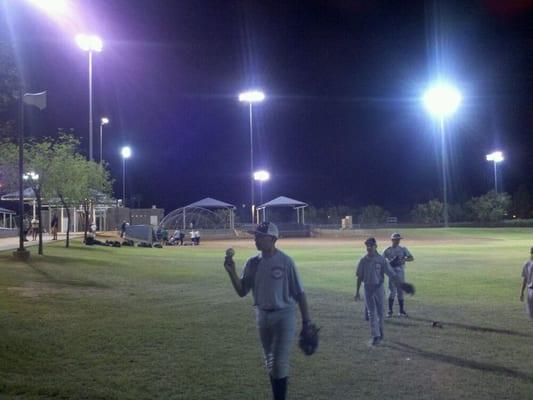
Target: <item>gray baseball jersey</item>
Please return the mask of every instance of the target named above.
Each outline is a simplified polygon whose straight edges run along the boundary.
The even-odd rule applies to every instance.
[[[522,273],[522,277],[526,279],[526,286],[529,288],[533,288],[533,261],[531,260],[527,260],[523,267]]]
[[[392,269],[387,259],[381,255],[377,254],[371,257],[367,255],[361,258],[358,264],[356,275],[366,285],[379,285],[383,283],[385,274],[393,279],[397,276]]]
[[[405,247],[399,246],[395,246],[397,247],[390,246],[384,251],[383,256],[389,260],[389,261],[395,258],[396,257],[410,257],[412,256],[408,249]],[[398,267],[402,267],[406,264],[403,260],[398,266]]]
[[[257,267],[253,266],[255,257],[248,260],[241,275],[241,282],[246,293],[252,290],[254,301],[254,305],[263,310],[278,310],[293,307],[296,303],[296,298],[304,291],[296,268],[292,259],[282,251],[278,250],[273,256],[268,258],[260,257]]]

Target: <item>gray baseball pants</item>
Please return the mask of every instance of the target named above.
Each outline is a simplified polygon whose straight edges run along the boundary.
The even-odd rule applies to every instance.
[[[295,306],[275,311],[266,311],[256,308],[256,318],[259,335],[262,344],[265,363],[267,369],[270,375],[275,379],[279,379],[287,377],[289,373],[289,357],[295,332]]]
[[[403,300],[404,296],[404,294],[402,290],[396,286],[390,278],[389,279],[389,299],[393,299],[397,296],[398,300]],[[402,267],[396,267],[398,268],[393,268],[393,270],[401,282],[405,282],[405,275],[404,268]]]
[[[383,284],[377,285],[369,285],[365,284],[364,288],[365,302],[368,311],[369,321],[370,324],[372,337],[381,337],[383,334],[383,329],[384,299],[385,293]]]
[[[532,317],[533,319],[533,288],[527,288],[526,298],[524,299],[525,301],[526,312],[527,312],[531,319]]]

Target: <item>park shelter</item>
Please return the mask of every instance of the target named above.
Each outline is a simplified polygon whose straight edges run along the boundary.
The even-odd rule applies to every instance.
[[[16,221],[15,217],[16,213],[14,211],[4,208],[0,207],[0,228],[13,229],[16,225]]]
[[[309,205],[305,203],[288,197],[280,196],[257,207],[258,216],[258,220],[262,221],[266,220],[266,208],[283,207],[289,207],[293,208],[296,212],[297,222],[299,224],[305,224],[305,214],[304,209]]]
[[[163,218],[160,225],[167,229],[184,229],[190,228],[213,229],[225,229],[234,230],[235,224],[235,206],[213,198],[208,197],[177,209],[171,212]]]

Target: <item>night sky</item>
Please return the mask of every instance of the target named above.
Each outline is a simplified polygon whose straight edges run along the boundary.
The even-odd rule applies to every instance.
[[[77,48],[72,37],[81,31],[98,33],[104,40],[104,51],[94,55],[94,155],[99,159],[99,118],[107,115],[112,123],[104,128],[104,156],[115,179],[115,196],[121,197],[122,178],[121,145],[131,145],[134,154],[127,164],[127,193],[136,195],[143,207],[155,204],[169,211],[208,196],[238,205],[249,202],[249,140],[248,107],[237,100],[238,92],[250,88],[263,89],[268,99],[254,108],[255,169],[266,168],[273,177],[264,186],[264,201],[284,195],[318,206],[341,203],[357,207],[375,203],[402,217],[415,203],[441,196],[440,137],[419,98],[438,72],[461,88],[463,105],[447,124],[450,164],[450,202],[458,202],[486,192],[493,187],[492,165],[484,159],[487,153],[500,148],[507,158],[501,168],[504,189],[511,193],[526,182],[533,192],[533,18],[533,2],[529,1],[266,1],[158,1],[112,0],[75,1],[67,16],[52,18],[26,1],[7,0],[2,9],[2,40],[12,40],[29,90],[49,90],[49,108],[40,115],[30,111],[28,133],[36,137],[56,135],[57,128],[74,128],[88,154],[88,81],[87,54]]]

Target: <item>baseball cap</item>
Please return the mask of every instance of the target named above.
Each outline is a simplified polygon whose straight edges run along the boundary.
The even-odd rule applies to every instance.
[[[370,237],[366,239],[364,243],[366,244],[364,245],[377,245],[376,239],[374,237]]]
[[[391,236],[391,240],[396,240],[403,239],[400,234],[401,233],[393,233]]]
[[[248,231],[248,233],[252,234],[256,234],[267,235],[275,237],[276,239],[279,238],[279,232],[278,228],[274,223],[268,222],[267,223],[266,221],[256,226],[255,230]]]

